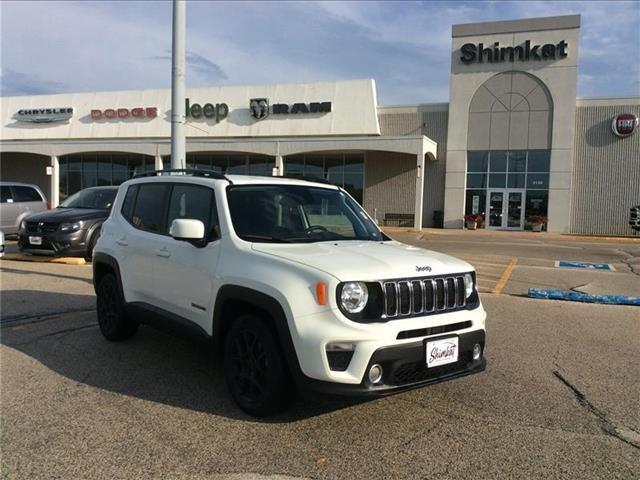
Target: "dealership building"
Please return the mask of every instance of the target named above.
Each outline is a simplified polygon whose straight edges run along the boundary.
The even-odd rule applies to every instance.
[[[466,215],[477,215],[486,229],[523,230],[542,219],[548,231],[579,234],[632,235],[628,222],[629,207],[640,205],[640,134],[636,133],[640,110],[640,97],[576,99],[579,52],[580,15],[456,25],[452,29],[450,92],[449,103],[378,106],[374,79],[296,84],[233,86],[186,89],[187,167],[216,170],[227,173],[321,177],[348,190],[380,224],[426,227],[463,228]],[[171,94],[169,89],[10,97],[2,97],[2,132],[0,142],[0,176],[3,181],[19,181],[39,184],[54,205],[82,188],[98,185],[117,185],[139,172],[170,167]]]

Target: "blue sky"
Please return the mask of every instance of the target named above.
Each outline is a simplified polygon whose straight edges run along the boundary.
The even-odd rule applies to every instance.
[[[640,2],[548,2],[528,1],[506,2],[213,2],[189,0],[187,6],[187,86],[194,87],[218,85],[259,84],[362,78],[374,78],[377,83],[379,103],[385,105],[448,101],[450,62],[451,24],[580,13],[582,18],[578,96],[609,96],[640,95]],[[0,61],[2,96],[170,87],[171,3],[167,1],[86,1],[70,2],[5,0],[0,3],[1,51]]]

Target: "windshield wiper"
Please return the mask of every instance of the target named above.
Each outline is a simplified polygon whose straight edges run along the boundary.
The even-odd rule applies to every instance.
[[[275,243],[292,243],[287,239],[264,235],[259,235],[245,234],[240,236],[241,238],[248,241],[266,242]]]

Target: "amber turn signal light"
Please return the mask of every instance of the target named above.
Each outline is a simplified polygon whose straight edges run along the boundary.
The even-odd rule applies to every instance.
[[[322,282],[318,282],[316,285],[316,299],[318,304],[321,305],[326,305],[327,301],[327,286],[326,284]]]

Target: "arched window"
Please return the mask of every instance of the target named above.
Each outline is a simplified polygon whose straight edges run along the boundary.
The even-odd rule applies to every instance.
[[[481,224],[494,228],[518,229],[529,228],[537,222],[546,222],[548,199],[550,156],[552,137],[553,103],[550,93],[542,81],[527,73],[515,71],[494,75],[478,88],[470,102],[467,144],[467,173],[465,214],[482,216]]]

